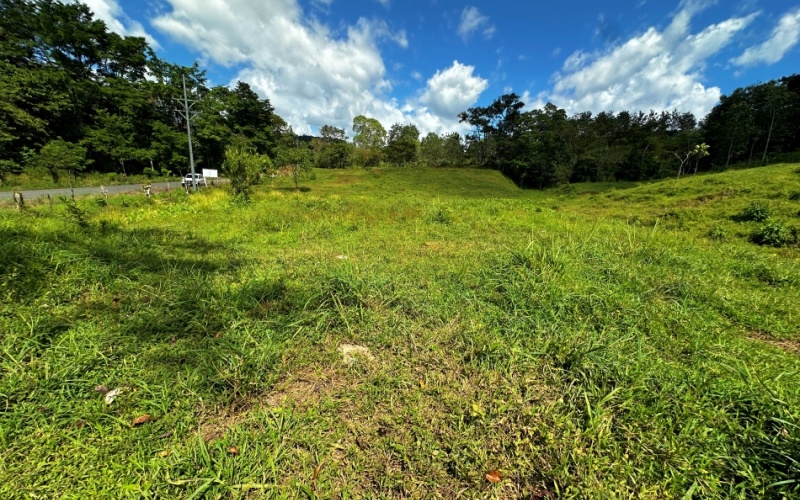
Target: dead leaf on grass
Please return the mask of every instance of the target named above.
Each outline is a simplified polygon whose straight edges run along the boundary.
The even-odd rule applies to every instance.
[[[173,453],[169,450],[163,450],[165,451],[158,452],[157,455],[160,458],[164,458],[168,457]]]
[[[502,479],[500,472],[496,470],[491,470],[485,474],[485,478],[490,482],[493,483],[499,483]]]
[[[98,392],[105,395],[106,394],[110,391],[109,390],[106,386],[102,385],[99,385],[94,388],[94,391]]]
[[[142,425],[145,423],[149,422],[151,420],[151,416],[149,414],[145,414],[138,417],[132,422],[132,426],[135,427]]]
[[[165,439],[170,437],[173,435],[173,431],[167,431],[158,437],[158,439]]]
[[[239,455],[240,452],[237,446],[232,446],[228,448],[227,451],[230,455],[235,455],[233,456]]]
[[[311,484],[311,490],[312,492],[316,492],[316,485],[319,473],[322,467],[323,463],[324,462],[320,462],[313,472]]]

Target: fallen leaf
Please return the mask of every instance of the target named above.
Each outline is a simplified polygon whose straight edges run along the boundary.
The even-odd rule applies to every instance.
[[[425,387],[425,382],[421,379],[419,379],[419,385],[421,389],[424,389]]]
[[[547,498],[551,499],[555,498],[552,492],[551,492],[545,488],[541,488],[535,492],[532,497],[534,499],[539,499],[539,500]]]
[[[232,455],[239,455],[240,452],[239,451],[238,447],[234,446],[232,446],[227,449],[227,452]]]
[[[135,427],[139,426],[151,420],[151,416],[149,414],[145,414],[138,417],[133,421],[132,426]]]
[[[113,403],[115,399],[119,396],[121,392],[121,388],[116,388],[116,389],[109,391],[105,394],[105,398],[104,398],[106,405],[109,405]]]
[[[170,437],[173,435],[173,431],[167,431],[158,437],[158,439],[165,439]]]
[[[499,471],[495,470],[490,470],[489,472],[485,474],[485,477],[489,482],[494,483],[498,483],[500,482],[502,478]]]
[[[103,394],[107,394],[109,391],[109,390],[106,386],[102,385],[99,385],[94,388],[95,391]]]
[[[311,491],[314,492],[316,491],[316,485],[319,473],[324,462],[320,462],[313,472],[311,484]]]
[[[172,452],[169,450],[163,450],[165,451],[158,452],[157,455],[160,458],[165,458],[171,455]]]

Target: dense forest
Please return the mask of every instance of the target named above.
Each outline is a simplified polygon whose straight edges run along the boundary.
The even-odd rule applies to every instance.
[[[166,175],[187,172],[189,151],[181,100],[184,80],[193,103],[193,145],[199,167],[216,168],[223,163],[226,147],[236,142],[271,158],[303,158],[321,169],[379,165],[474,166],[499,169],[522,186],[540,188],[574,181],[641,180],[728,167],[734,164],[763,164],[776,159],[788,159],[800,149],[800,74],[739,89],[727,96],[703,119],[681,112],[583,112],[572,116],[552,104],[528,112],[516,94],[502,95],[489,106],[470,108],[458,117],[471,128],[469,134],[421,134],[414,124],[393,124],[388,130],[376,119],[360,115],[353,120],[351,142],[346,130],[328,124],[320,128],[319,137],[297,136],[266,99],[260,98],[247,83],[239,82],[233,87],[210,86],[200,67],[183,67],[159,59],[143,38],[115,35],[85,5],[47,0],[0,0],[0,180],[27,170],[46,173],[56,181],[66,170]]]

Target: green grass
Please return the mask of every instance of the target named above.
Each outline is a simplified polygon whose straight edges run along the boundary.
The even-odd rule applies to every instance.
[[[60,175],[58,183],[54,182],[51,176],[45,172],[35,170],[17,175],[8,174],[4,182],[0,182],[0,192],[5,192],[31,190],[39,190],[57,188],[71,188],[70,179],[73,187],[95,187],[125,184],[142,184],[152,182],[164,182],[169,181],[180,182],[179,176],[149,178],[143,175],[130,175],[126,176],[116,173],[86,173],[79,176],[70,178],[66,173]]]
[[[535,498],[550,492],[560,498],[665,497],[788,498],[800,495],[800,248],[794,240],[776,248],[751,242],[764,224],[778,223],[790,231],[800,225],[800,201],[790,199],[800,188],[800,167],[783,165],[639,185],[580,185],[543,192],[523,192],[494,171],[406,169],[320,171],[298,192],[284,179],[258,189],[249,205],[234,204],[223,190],[161,193],[149,203],[142,197],[117,196],[105,208],[93,197],[79,199],[77,211],[61,203],[0,210],[0,497],[303,498],[403,498],[410,497]],[[736,216],[753,202],[769,208],[768,221],[742,221]],[[371,354],[345,364],[340,346],[366,346]],[[106,407],[96,385],[123,389],[116,402]],[[489,470],[499,470],[503,478],[497,485],[484,479]],[[131,422],[145,413],[153,420],[135,428]]]

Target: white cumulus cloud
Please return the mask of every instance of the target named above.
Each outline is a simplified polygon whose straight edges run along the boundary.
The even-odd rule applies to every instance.
[[[730,44],[734,37],[751,23],[757,14],[734,18],[709,26],[694,34],[690,27],[691,18],[708,3],[686,0],[663,31],[652,27],[642,33],[599,53],[575,52],[566,59],[560,72],[554,75],[552,91],[539,94],[536,98],[537,103],[549,100],[571,112],[615,110],[643,111],[676,109],[691,112],[702,118],[719,100],[722,91],[717,87],[707,87],[703,82],[703,75],[708,59]]]
[[[427,81],[427,85],[419,100],[434,113],[443,118],[453,118],[476,102],[478,98],[488,86],[488,81],[474,74],[474,66],[464,65],[455,60],[449,68],[439,71]]]
[[[87,5],[94,14],[95,18],[104,21],[109,30],[124,36],[132,36],[145,38],[152,48],[158,48],[160,47],[156,39],[149,34],[139,22],[129,19],[124,12],[116,0],[74,0],[74,3],[82,3]]]
[[[459,35],[465,42],[477,31],[482,30],[483,35],[488,39],[492,37],[495,32],[495,27],[490,24],[488,17],[481,13],[477,7],[473,6],[467,6],[462,11],[459,25],[457,30]]]
[[[800,7],[785,14],[773,30],[769,39],[759,45],[746,49],[744,53],[738,57],[733,59],[731,62],[739,66],[752,66],[762,63],[769,64],[773,64],[781,60],[800,40]]]
[[[231,0],[208,2],[192,0],[167,0],[173,9],[151,20],[157,29],[216,63],[240,68],[231,84],[238,80],[246,82],[263,97],[268,97],[278,113],[291,124],[297,133],[312,133],[321,126],[327,124],[350,130],[353,118],[360,114],[376,118],[387,128],[394,123],[414,123],[423,131],[446,131],[458,127],[457,119],[445,120],[414,98],[407,102],[399,102],[388,94],[392,88],[380,50],[380,44],[393,43],[405,48],[409,44],[405,32],[391,29],[385,21],[360,18],[355,24],[334,30],[304,13],[296,0]],[[469,89],[458,82],[457,93],[468,93]],[[431,105],[449,101],[432,97]],[[444,83],[436,96],[446,96]]]

